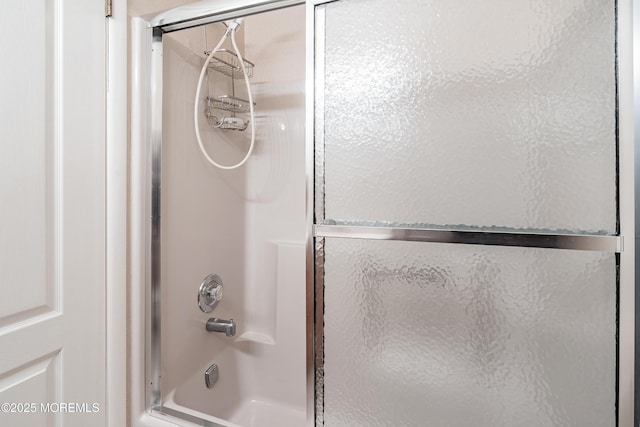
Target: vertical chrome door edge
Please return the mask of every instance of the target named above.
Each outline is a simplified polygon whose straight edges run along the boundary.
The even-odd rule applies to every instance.
[[[640,227],[640,143],[638,131],[640,127],[640,56],[636,51],[640,45],[640,2],[632,0],[617,0],[617,28],[618,70],[619,116],[620,220],[620,232],[627,242],[620,258],[619,319],[619,348],[618,395],[619,425],[624,427],[631,426],[638,426],[640,422],[640,357],[640,318],[637,314],[637,308],[640,304],[640,293],[635,291],[640,281],[640,241],[636,234]]]
[[[314,112],[315,94],[314,90],[315,82],[314,68],[315,8],[311,2],[307,2],[305,14],[305,129],[305,142],[306,216],[306,261],[305,273],[306,277],[306,397],[307,426],[315,425],[315,380],[316,376],[315,349],[315,308],[316,304],[315,277],[315,242],[313,229],[315,213],[315,162],[314,141],[315,119]]]
[[[324,426],[324,271],[325,253],[324,248],[325,242],[325,238],[316,238],[316,244],[315,251],[316,255],[315,272],[315,281],[316,285],[315,300],[315,363],[315,426]]]
[[[313,273],[314,286],[313,296],[314,302],[312,319],[314,324],[313,335],[313,375],[311,383],[313,387],[313,400],[308,406],[313,408],[315,427],[324,426],[324,247],[325,239],[321,237],[313,237],[315,224],[324,221],[324,117],[324,76],[325,38],[325,8],[320,1],[310,1],[307,5],[307,86],[308,92],[307,113],[308,145],[310,159],[307,164],[312,168],[309,172],[313,182],[309,187],[311,192],[310,199],[313,204],[310,224],[314,249]]]
[[[313,95],[314,99],[313,108],[314,122],[312,123],[315,134],[314,137],[317,142],[314,146],[315,154],[314,166],[315,168],[315,224],[322,223],[325,219],[325,157],[324,140],[325,136],[324,129],[325,125],[324,114],[325,110],[324,99],[325,31],[325,5],[314,6],[315,11],[313,20],[314,34],[314,39],[310,49],[313,53],[313,61],[312,66],[314,71],[313,80]]]
[[[634,53],[634,46],[640,45],[640,10],[638,2],[631,0],[618,0],[616,14],[617,65],[618,119],[618,151],[619,185],[618,194],[620,235],[624,243],[619,259],[618,318],[618,391],[618,425],[622,427],[637,426],[640,421],[640,402],[637,402],[637,375],[639,364],[637,346],[638,319],[636,315],[637,299],[639,294],[635,292],[636,283],[640,283],[640,273],[637,268],[640,254],[639,242],[634,232],[640,227],[639,185],[640,171],[640,154],[638,136],[636,132],[640,125],[640,116],[638,108],[640,103],[640,56]]]
[[[150,132],[151,158],[151,180],[150,184],[151,194],[150,256],[149,293],[149,323],[148,328],[150,335],[149,362],[147,383],[149,392],[149,401],[151,409],[161,405],[162,394],[161,389],[161,189],[162,167],[162,51],[162,33],[160,29],[154,28],[152,34],[152,43],[151,76],[150,80],[151,90],[151,128]]]

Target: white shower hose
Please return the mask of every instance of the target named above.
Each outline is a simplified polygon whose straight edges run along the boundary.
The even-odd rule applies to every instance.
[[[203,66],[200,74],[197,86],[194,105],[194,123],[196,136],[201,152],[210,164],[220,169],[229,170],[237,168],[243,165],[248,159],[253,151],[255,140],[255,121],[254,114],[253,99],[248,78],[245,67],[244,60],[237,46],[235,38],[235,31],[240,25],[239,20],[227,21],[227,28],[224,35],[214,49],[212,49]],[[222,165],[213,160],[206,151],[200,134],[198,120],[199,108],[199,101],[202,85],[207,69],[209,63],[213,55],[218,51],[229,34],[231,35],[232,44],[240,64],[243,73],[249,100],[250,117],[251,125],[251,141],[248,151],[245,156],[239,163],[229,166]]]

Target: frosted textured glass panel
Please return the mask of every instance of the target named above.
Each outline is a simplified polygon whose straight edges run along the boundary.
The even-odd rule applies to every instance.
[[[317,58],[325,69],[319,81],[318,120],[325,134],[326,220],[365,221],[576,231],[611,234],[616,232],[616,152],[615,5],[613,0],[595,1],[574,0],[488,1],[345,0],[326,4],[325,47]]]
[[[324,418],[326,427],[440,426],[445,427],[543,427],[572,426],[613,427],[615,423],[616,371],[616,262],[613,254],[578,251],[336,239],[327,239],[325,249],[325,313]]]

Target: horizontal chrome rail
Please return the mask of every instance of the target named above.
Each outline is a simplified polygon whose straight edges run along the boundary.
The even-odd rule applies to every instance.
[[[152,414],[160,418],[163,416],[174,417],[188,422],[198,426],[209,427],[224,427],[223,425],[211,421],[205,420],[196,416],[192,415],[170,408],[160,406],[153,409]],[[172,420],[166,420],[169,421],[174,421]]]
[[[507,246],[580,250],[622,253],[622,240],[619,236],[572,234],[556,234],[492,231],[455,230],[416,228],[339,225],[314,225],[314,236],[319,237],[347,238],[381,240],[392,240],[422,242]]]
[[[161,13],[148,19],[150,27],[154,27],[160,28],[166,33],[236,18],[249,15],[271,11],[293,6],[305,4],[305,0],[236,0],[233,2],[222,2],[219,0],[204,0],[196,3],[178,7]]]

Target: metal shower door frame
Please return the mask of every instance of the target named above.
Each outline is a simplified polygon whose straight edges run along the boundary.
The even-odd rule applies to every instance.
[[[616,0],[616,42],[618,161],[618,209],[619,231],[617,236],[480,232],[464,230],[393,227],[380,227],[326,224],[324,214],[324,121],[323,117],[324,39],[325,4],[341,0],[307,0],[307,29],[306,140],[307,201],[308,225],[311,229],[307,246],[307,288],[310,293],[312,286],[315,303],[312,313],[315,319],[313,356],[315,363],[313,378],[315,398],[308,406],[315,405],[315,426],[324,426],[324,331],[323,327],[324,307],[324,242],[326,238],[350,238],[529,247],[602,251],[616,253],[619,261],[617,377],[617,423],[619,427],[629,427],[640,425],[640,399],[636,399],[640,366],[638,346],[640,342],[640,319],[636,317],[636,302],[640,303],[640,293],[635,293],[636,283],[640,283],[640,272],[634,267],[640,264],[640,239],[636,239],[635,230],[640,230],[640,139],[635,131],[640,128],[640,54],[633,55],[633,42],[640,44],[640,0]]]
[[[634,41],[640,46],[640,0],[617,0],[617,31],[619,166],[619,196],[620,234],[603,240],[579,239],[585,246],[602,245],[614,245],[620,258],[618,388],[618,425],[624,427],[639,425],[640,402],[636,402],[637,373],[640,369],[637,347],[640,341],[636,336],[640,330],[640,322],[635,315],[637,299],[640,295],[635,292],[636,283],[640,283],[640,272],[634,267],[640,263],[640,241],[635,235],[636,228],[640,231],[640,140],[635,130],[640,128],[640,54],[633,53]],[[307,331],[307,356],[308,414],[312,417],[315,411],[322,422],[322,400],[316,407],[315,387],[322,388],[323,339],[322,334],[322,293],[315,291],[323,286],[323,242],[326,237],[337,234],[352,233],[352,238],[364,233],[380,239],[397,238],[403,240],[410,236],[426,241],[442,241],[448,237],[442,234],[443,230],[374,230],[329,228],[325,225],[314,227],[314,213],[324,200],[316,190],[316,168],[321,167],[323,162],[316,163],[315,140],[322,135],[316,134],[315,107],[315,94],[317,73],[321,76],[321,64],[315,64],[316,39],[321,43],[323,26],[317,24],[322,4],[337,0],[307,0],[306,25],[306,186],[307,237],[306,245]],[[277,7],[305,3],[304,1],[255,1],[239,0],[229,2],[215,13],[194,16],[192,20],[171,22],[162,17],[150,22],[152,36],[151,47],[151,73],[143,75],[151,101],[143,108],[149,117],[146,127],[150,156],[147,188],[149,212],[152,216],[146,230],[147,262],[146,288],[147,292],[147,401],[151,407],[161,401],[162,392],[159,386],[160,362],[160,327],[159,308],[160,284],[150,277],[159,278],[160,222],[160,204],[162,129],[162,33],[240,16],[253,8]],[[500,239],[500,236],[476,236],[467,234],[462,230],[445,230],[451,238],[474,241],[479,244],[487,237]],[[544,240],[550,237],[543,235],[531,238]],[[556,242],[567,241],[560,235]]]

